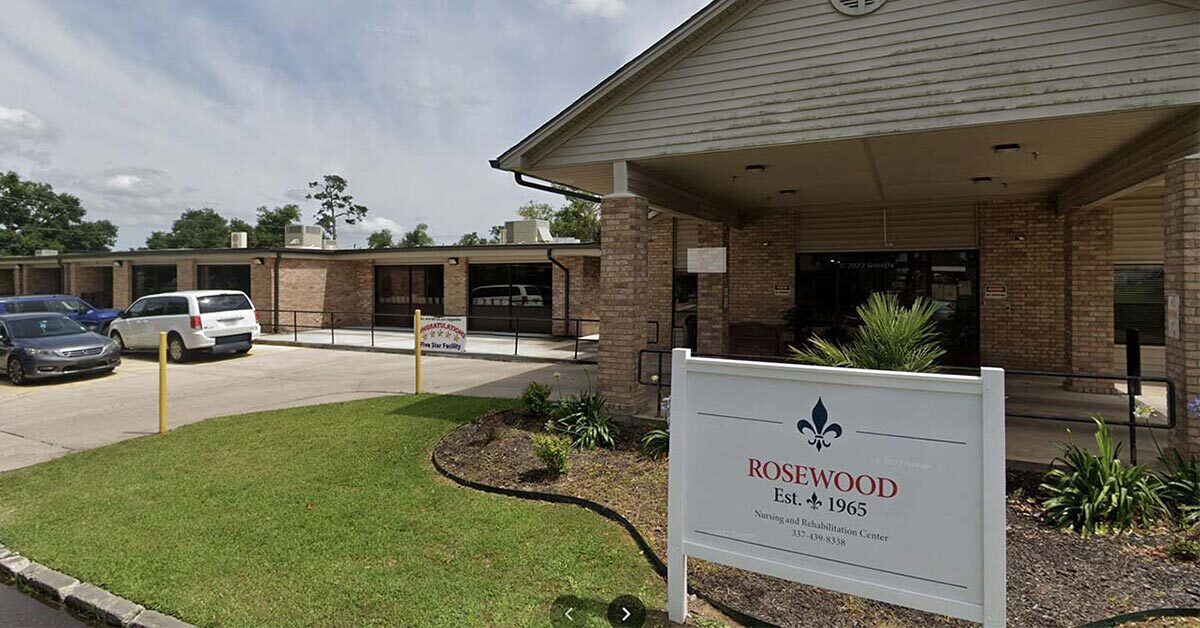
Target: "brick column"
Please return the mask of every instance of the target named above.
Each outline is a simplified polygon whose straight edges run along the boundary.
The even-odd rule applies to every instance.
[[[599,317],[601,321],[601,340],[599,348],[598,388],[608,398],[609,410],[618,415],[633,415],[649,407],[649,397],[645,388],[636,381],[638,352],[646,346],[646,311],[641,299],[646,274],[647,258],[647,218],[648,204],[645,199],[628,195],[610,195],[603,199],[601,205],[601,264]]]
[[[70,295],[81,296],[82,292],[79,277],[79,271],[78,264],[74,263],[69,263],[64,266],[65,275],[64,279],[63,292]]]
[[[464,257],[460,257],[457,264],[444,263],[443,309],[445,314],[449,316],[468,315],[469,259]]]
[[[181,291],[197,289],[197,265],[195,260],[181,260],[176,263],[177,269],[177,290]]]
[[[120,266],[114,266],[113,271],[113,280],[112,291],[113,307],[117,309],[124,309],[130,305],[132,298],[132,263],[128,260],[123,260]]]
[[[728,314],[727,281],[728,274],[702,273],[698,275],[697,332],[698,354],[723,354],[728,352]],[[699,228],[699,245],[703,248],[727,246],[726,229],[724,224],[702,223]]]
[[[1105,206],[1070,208],[1066,217],[1066,246],[1067,290],[1066,310],[1067,324],[1066,336],[1067,360],[1070,372],[1107,374],[1114,372],[1114,302],[1113,227],[1112,208]],[[1074,391],[1107,394],[1115,394],[1116,390],[1111,382],[1075,379],[1067,382],[1067,388]]]
[[[24,281],[23,266],[17,265],[12,271],[14,289],[13,290],[13,295],[20,295],[24,294]]]
[[[263,314],[260,318],[264,332],[271,333],[277,331],[274,324],[275,318],[275,312],[271,311],[277,309],[274,286],[274,271],[277,260],[272,257],[266,257],[263,264],[251,263],[250,297],[254,304]]]
[[[657,342],[650,345],[655,348],[666,349],[672,346],[672,322],[675,239],[675,220],[667,215],[660,215],[648,223],[647,240],[647,276],[642,295],[642,299],[646,306],[646,320],[657,322]],[[654,341],[655,325],[647,325],[648,342]]]
[[[1200,453],[1200,416],[1188,416],[1187,401],[1200,395],[1200,155],[1194,155],[1167,165],[1165,181],[1164,224],[1165,235],[1164,274],[1166,305],[1166,372],[1176,385],[1177,426],[1170,435],[1169,442],[1171,448],[1184,453]]]

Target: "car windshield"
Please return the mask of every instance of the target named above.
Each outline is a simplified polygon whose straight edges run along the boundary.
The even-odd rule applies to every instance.
[[[84,313],[92,309],[80,299],[72,298],[58,298],[56,299],[50,299],[45,302],[47,311],[54,313],[73,314],[80,313]]]
[[[232,293],[201,297],[197,299],[200,314],[242,310],[251,310],[253,308],[247,297],[241,294]]]
[[[47,316],[16,319],[5,321],[11,337],[18,339],[31,339],[64,336],[87,333],[85,329],[76,322],[63,316]]]

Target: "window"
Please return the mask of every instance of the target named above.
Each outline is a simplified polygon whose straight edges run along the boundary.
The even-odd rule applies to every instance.
[[[225,294],[198,298],[199,313],[203,314],[233,311],[252,310],[253,307],[248,298],[241,294]]]
[[[198,265],[197,270],[197,285],[199,290],[236,290],[250,295],[251,289],[251,265]]]
[[[523,333],[550,333],[552,310],[552,269],[551,264],[473,264],[469,267],[470,299],[469,325],[473,330],[511,332],[518,328]]]
[[[45,301],[18,301],[9,304],[5,307],[8,313],[35,313],[48,312],[49,310]]]
[[[62,316],[55,315],[51,316],[32,318],[26,318],[7,321],[13,338],[24,338],[28,339],[63,336],[87,333],[85,329],[73,320]]]
[[[164,302],[163,315],[173,316],[178,315],[190,315],[190,310],[188,302],[185,297],[166,297],[160,300]]]
[[[133,276],[132,295],[134,299],[153,294],[176,291],[177,270],[175,265],[135,265],[132,272]]]
[[[71,298],[62,298],[58,299],[47,300],[45,304],[47,311],[56,313],[69,314],[80,314],[85,313],[92,308],[79,299]]]
[[[145,315],[147,303],[150,299],[146,299],[135,302],[127,311],[127,317],[132,318],[140,317]]]
[[[443,294],[444,290],[444,268],[440,265],[404,265],[400,266],[375,266],[375,317],[377,326],[411,327],[413,310],[420,309],[426,316],[441,316],[444,312]]]
[[[144,305],[142,316],[149,317],[163,316],[168,314],[166,299],[157,298],[155,299],[147,299]]]
[[[1140,331],[1142,344],[1161,345],[1165,343],[1165,306],[1163,265],[1117,265],[1114,270],[1114,306],[1115,342],[1122,345],[1125,341],[1127,329],[1136,328]]]

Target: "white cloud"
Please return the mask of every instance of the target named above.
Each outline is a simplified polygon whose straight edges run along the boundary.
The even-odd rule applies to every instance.
[[[404,233],[402,226],[396,221],[386,217],[380,216],[370,216],[368,213],[368,217],[359,221],[352,225],[339,225],[339,237],[341,234],[366,236],[371,233],[385,229],[389,230],[397,237]]]
[[[624,0],[544,0],[548,5],[561,7],[570,14],[577,14],[607,18],[616,18],[621,16],[625,13],[627,8]]]
[[[51,139],[53,135],[49,126],[42,118],[27,110],[0,106],[0,139],[47,140]]]

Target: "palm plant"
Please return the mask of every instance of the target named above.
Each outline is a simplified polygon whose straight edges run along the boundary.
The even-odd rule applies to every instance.
[[[910,308],[902,306],[894,294],[874,293],[856,311],[863,324],[854,340],[845,345],[834,344],[813,334],[804,350],[790,347],[790,359],[802,363],[823,366],[917,372],[933,372],[937,370],[937,360],[946,353],[939,343],[934,318],[937,306],[926,298],[918,298]]]
[[[1160,458],[1165,471],[1162,475],[1164,501],[1173,509],[1184,525],[1200,527],[1200,456],[1184,456],[1177,452],[1171,452]]]

